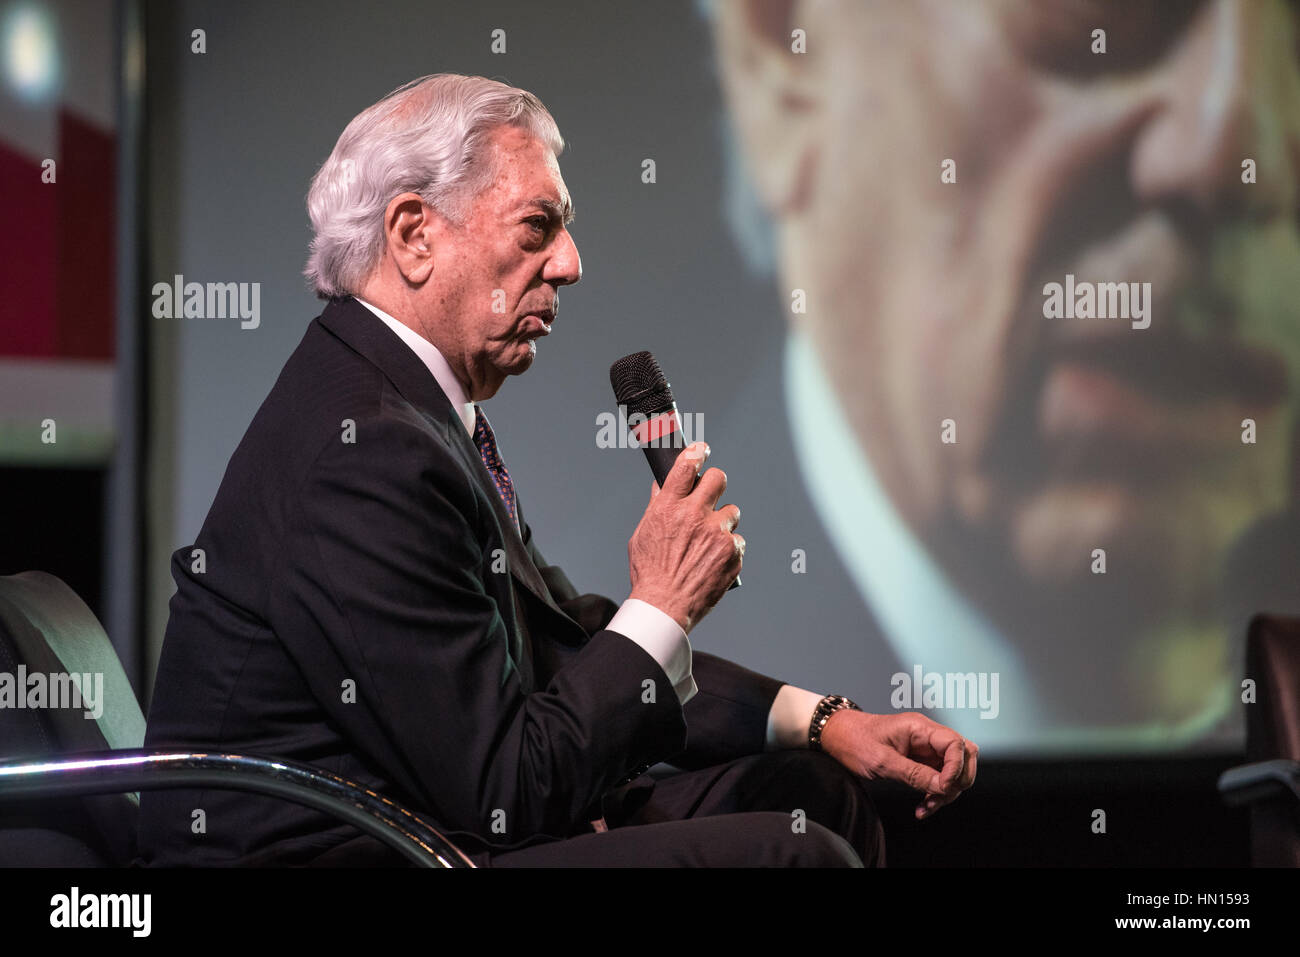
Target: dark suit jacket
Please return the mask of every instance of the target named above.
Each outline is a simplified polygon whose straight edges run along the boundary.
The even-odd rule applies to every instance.
[[[619,781],[659,760],[696,768],[763,750],[767,713],[781,683],[698,651],[692,665],[700,692],[682,709],[662,668],[633,640],[605,628],[618,606],[605,597],[578,594],[561,569],[544,560],[525,521],[521,541],[470,438],[432,374],[397,336],[358,302],[332,302],[310,326],[235,452],[196,543],[173,554],[174,595],[148,721],[146,746],[220,749],[300,759],[385,793],[424,813],[470,853],[581,834],[603,796]],[[168,791],[142,794],[141,851],[145,861],[163,864],[308,861],[357,834],[314,811],[271,799],[223,792]]]

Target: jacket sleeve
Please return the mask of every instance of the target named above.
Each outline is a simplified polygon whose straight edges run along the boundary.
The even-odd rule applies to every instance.
[[[773,701],[784,682],[750,670],[723,658],[696,650],[692,655],[692,670],[699,692],[685,704],[684,712],[688,733],[685,749],[667,761],[684,770],[701,768],[765,751],[767,724]],[[609,598],[592,594],[579,594],[559,566],[548,565],[533,541],[530,528],[525,524],[525,542],[557,604],[591,634],[606,626],[619,606]]]
[[[683,707],[688,731],[685,750],[668,760],[674,766],[689,770],[721,763],[765,751],[768,718],[776,694],[785,682],[753,671],[728,660],[705,652],[695,651],[692,657],[692,669],[699,692]]]
[[[644,680],[667,681],[663,671],[645,651],[621,634],[598,630],[545,689],[524,695],[508,654],[514,611],[493,580],[493,555],[482,546],[479,506],[470,477],[420,423],[378,416],[357,422],[356,443],[328,442],[314,463],[287,526],[285,549],[277,576],[273,625],[329,715],[390,780],[397,782],[445,827],[506,846],[539,834],[566,836],[584,819],[584,811],[632,767],[680,752],[687,732],[681,707],[671,695],[643,702]],[[350,680],[355,693],[341,695]]]

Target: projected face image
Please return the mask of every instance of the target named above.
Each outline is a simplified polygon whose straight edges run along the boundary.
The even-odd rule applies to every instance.
[[[716,21],[729,103],[756,186],[778,226],[782,286],[807,289],[809,312],[790,319],[811,342],[865,456],[898,513],[958,588],[1015,644],[1058,721],[1100,725],[1191,721],[1239,670],[1222,616],[1224,561],[1247,527],[1287,505],[1296,383],[1300,374],[1300,240],[1296,228],[1300,166],[1300,48],[1296,6],[1281,0],[917,2],[799,6],[787,18],[774,6],[722,5]],[[807,54],[790,54],[792,28],[808,32]]]

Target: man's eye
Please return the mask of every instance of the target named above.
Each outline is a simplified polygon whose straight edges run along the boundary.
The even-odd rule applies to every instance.
[[[1041,68],[1063,75],[1087,76],[1106,72],[1139,70],[1154,65],[1174,42],[1205,0],[1003,0],[1000,6],[1004,27],[1026,58]],[[1100,41],[1094,30],[1105,30],[1105,54],[1094,50]]]
[[[547,221],[545,217],[539,217],[541,216],[529,218],[526,222],[536,230],[539,232],[545,232],[547,225]]]

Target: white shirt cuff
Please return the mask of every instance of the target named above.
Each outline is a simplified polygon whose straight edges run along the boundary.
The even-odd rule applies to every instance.
[[[822,695],[787,684],[781,686],[770,709],[767,726],[766,750],[774,750],[807,748],[811,721]]]
[[[658,608],[642,600],[628,598],[607,625],[607,629],[624,635],[644,649],[663,669],[672,685],[680,704],[685,705],[699,690],[693,678],[691,648],[686,633],[674,619]]]

